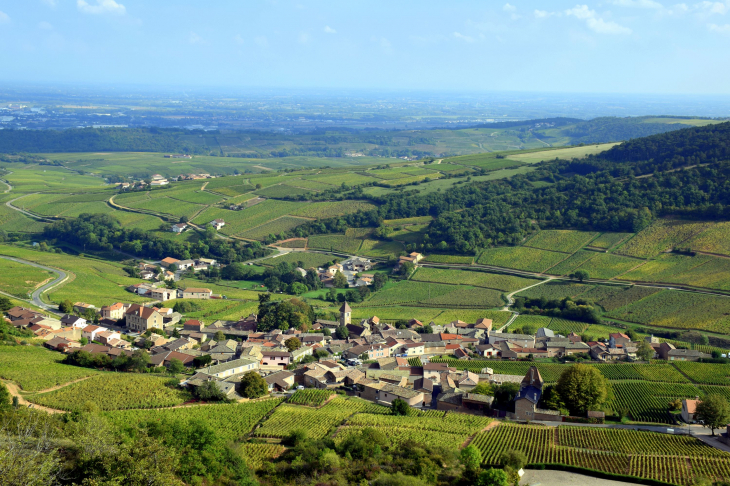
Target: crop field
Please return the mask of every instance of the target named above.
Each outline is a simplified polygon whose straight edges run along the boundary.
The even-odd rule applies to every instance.
[[[206,187],[206,191],[210,191],[234,198],[241,195],[246,194],[254,190],[255,190],[255,186],[247,184],[243,184],[241,185],[237,185],[220,187],[214,188]]]
[[[28,217],[19,212],[8,207],[5,203],[19,196],[16,194],[4,194],[0,193],[0,227],[6,231],[14,231],[26,233],[37,232],[42,232],[46,224],[35,220]]]
[[[14,295],[23,298],[27,298],[28,294],[42,283],[51,278],[56,277],[53,273],[13,261],[0,258],[0,291]]]
[[[600,302],[606,299],[611,298],[628,289],[630,287],[615,285],[597,285],[577,295],[577,298],[589,300],[595,302]]]
[[[179,405],[192,398],[189,392],[177,388],[173,389],[166,385],[168,378],[129,373],[104,373],[47,393],[29,395],[26,399],[37,404],[66,411],[82,410],[87,402],[91,402],[101,410],[117,410],[147,408],[158,408]]]
[[[591,298],[607,311],[612,311],[659,293],[661,289],[648,287],[634,286],[626,288],[627,287],[616,287],[618,290],[614,292],[607,290],[600,291],[606,296],[594,295],[592,290],[581,295],[580,297]],[[604,287],[607,289],[613,289],[610,287]],[[598,285],[596,289],[601,288]]]
[[[420,267],[411,278],[411,280],[426,282],[440,283],[459,284],[488,288],[505,291],[512,291],[532,285],[539,282],[538,280],[507,275],[490,273],[478,271],[452,270],[424,267]]]
[[[690,486],[697,478],[706,477],[719,480],[725,479],[730,471],[730,456],[726,453],[707,445],[695,438],[684,436],[675,436],[650,432],[615,429],[597,429],[582,427],[559,426],[556,430],[548,427],[503,424],[489,431],[479,433],[472,442],[481,452],[485,464],[496,466],[502,453],[507,450],[518,450],[524,452],[531,464],[562,464],[624,476],[628,474],[635,477],[665,482],[682,486]]]
[[[405,218],[388,220],[384,220],[384,225],[389,226],[398,226],[414,224],[428,224],[434,219],[430,216],[416,216],[418,217]]]
[[[622,363],[618,364],[593,364],[608,380],[641,380],[654,382],[677,383],[691,383],[677,369],[670,364],[643,364]]]
[[[730,297],[724,297],[691,293],[672,290],[665,290],[634,303],[620,308],[608,313],[608,316],[627,321],[664,327],[683,329],[697,329],[723,333],[730,333]],[[696,310],[702,308],[702,313]]]
[[[430,254],[426,256],[425,261],[432,263],[442,263],[461,264],[465,264],[467,265],[472,264],[474,260],[473,256],[452,255]]]
[[[650,226],[640,232],[617,250],[620,254],[642,258],[650,258],[655,256],[676,246],[683,246],[685,242],[708,227],[708,223],[686,223],[679,221],[658,220]]]
[[[284,216],[264,224],[243,232],[239,233],[240,237],[261,240],[270,235],[278,235],[294,228],[308,222],[306,219],[289,216]]]
[[[639,381],[634,382],[614,382],[612,385],[615,399],[606,406],[617,411],[628,411],[633,421],[665,423],[672,424],[673,420],[668,412],[668,403],[679,398],[693,398],[702,394],[696,387],[690,384],[674,384]]]
[[[286,197],[310,194],[312,191],[306,189],[283,184],[278,184],[256,191],[256,193],[262,196],[273,198],[288,198]]]
[[[349,186],[352,186],[379,181],[376,178],[348,172],[343,172],[338,174],[333,174],[333,173],[310,176],[306,176],[305,179],[339,186],[344,183]]]
[[[119,220],[123,227],[128,228],[138,228],[144,230],[156,230],[164,222],[159,218],[154,216],[124,211],[115,211],[112,215],[118,220]]]
[[[436,316],[436,324],[447,324],[456,320],[461,320],[469,323],[473,323],[482,318],[492,319],[494,328],[505,325],[513,313],[507,311],[493,310],[456,309],[447,309]]]
[[[396,256],[405,249],[401,242],[394,241],[384,241],[369,239],[365,239],[362,243],[359,253],[363,255],[378,258],[386,258],[390,256]]]
[[[300,179],[287,179],[287,185],[293,186],[316,191],[320,191],[333,188],[336,186],[330,184],[314,181],[298,178]]]
[[[610,279],[618,276],[641,264],[642,261],[618,255],[606,253],[596,253],[595,256],[576,268],[588,272],[590,278],[606,279]]]
[[[308,238],[308,247],[310,248],[321,249],[350,254],[356,254],[363,242],[363,240],[342,235],[316,235]]]
[[[501,292],[495,290],[480,288],[472,288],[464,286],[457,286],[454,290],[447,294],[435,296],[420,302],[424,305],[448,308],[459,307],[465,307],[484,308],[501,307],[506,303],[501,297]]]
[[[220,230],[223,233],[234,235],[269,222],[275,219],[288,214],[294,211],[305,203],[271,200],[266,200],[255,205],[239,211],[233,211],[225,209],[209,207],[192,221],[197,224],[204,225],[215,219],[224,219],[226,225]]]
[[[620,143],[610,143],[595,145],[589,145],[534,152],[512,154],[505,156],[509,159],[532,164],[547,160],[553,160],[557,158],[569,160],[575,158],[583,158],[589,155],[597,154],[605,151]]]
[[[269,258],[260,262],[264,265],[275,265],[281,262],[294,263],[301,262],[304,269],[321,267],[334,259],[331,255],[305,252],[290,252],[273,258]]]
[[[540,372],[542,377],[546,383],[555,383],[567,366],[559,364],[508,361],[492,360],[474,360],[466,361],[453,359],[437,358],[431,358],[429,362],[439,362],[448,363],[450,367],[454,367],[460,370],[467,370],[478,373],[484,368],[492,368],[495,374],[525,375],[531,366],[537,366]]]
[[[543,230],[538,233],[527,241],[523,246],[568,253],[573,253],[586,245],[590,241],[596,237],[598,233],[569,230]]]
[[[244,443],[239,445],[236,449],[245,461],[248,467],[254,471],[258,470],[266,463],[268,463],[282,454],[287,449],[283,446],[278,444],[254,443]]]
[[[447,413],[444,417],[441,413],[437,415],[397,416],[379,414],[361,413],[350,418],[345,427],[339,429],[335,439],[336,443],[340,443],[352,435],[358,433],[366,428],[373,428],[384,433],[392,445],[396,445],[408,440],[432,446],[440,446],[456,450],[467,438],[485,428],[493,420],[489,418],[455,413]]]
[[[582,265],[598,254],[596,252],[583,250],[580,250],[575,253],[551,268],[546,273],[559,276],[572,274]]]
[[[633,233],[614,233],[608,232],[606,233],[602,233],[599,237],[594,240],[590,242],[589,246],[592,247],[605,249],[607,250],[612,248],[620,243],[625,240],[633,236]]]
[[[444,284],[426,283],[410,281],[403,281],[388,288],[388,290],[376,293],[367,301],[367,305],[390,305],[419,302],[457,292],[465,287]]]
[[[536,331],[539,328],[548,328],[552,319],[552,317],[534,315],[519,315],[512,323],[506,332],[512,333],[516,329],[522,328],[525,326],[532,328]]]
[[[518,296],[532,298],[545,298],[549,300],[559,300],[565,297],[574,297],[592,289],[594,285],[588,284],[579,284],[581,283],[558,280],[559,281],[551,281],[525,290],[515,295]]]
[[[63,254],[59,254],[36,251],[7,245],[0,245],[0,254],[19,258],[72,272],[72,279],[58,287],[54,287],[47,295],[51,302],[61,302],[69,298],[72,302],[83,301],[97,306],[110,305],[118,301],[129,302],[147,302],[151,299],[126,292],[125,287],[139,282],[139,280],[128,277],[122,266],[115,263],[88,258],[84,258]]]
[[[104,187],[104,182],[101,178],[92,176],[81,175],[63,168],[52,166],[45,166],[41,169],[36,167],[19,169],[14,168],[12,173],[4,176],[13,186],[13,193],[24,193],[49,191],[64,192],[68,193],[83,190],[102,188]]]
[[[678,369],[696,383],[712,385],[730,385],[730,365],[724,364],[703,363],[691,362],[672,362]]]
[[[703,255],[689,256],[673,254],[663,254],[619,278],[623,279],[637,281],[672,283],[722,290],[730,290],[730,281],[726,278],[730,270],[730,260]]]
[[[543,272],[549,268],[557,264],[567,256],[567,254],[524,247],[498,247],[484,250],[479,257],[478,263],[535,272]]]
[[[145,410],[143,409],[105,412],[104,416],[114,425],[122,429],[134,428],[145,423],[166,421],[172,423],[178,421],[182,422],[201,421],[213,428],[221,439],[225,441],[238,441],[246,438],[256,424],[272,410],[281,403],[281,399],[268,399],[237,404],[222,404],[204,405],[175,408]]]
[[[548,328],[558,334],[564,335],[566,336],[572,332],[579,334],[583,333],[589,326],[589,324],[582,322],[575,321],[559,318],[552,318],[552,319]]]
[[[367,307],[367,301],[365,305],[353,306],[353,311],[352,316],[353,320],[369,318],[373,316],[378,316],[382,322],[387,322],[392,323],[398,320],[403,319],[407,320],[412,319],[416,319],[422,322],[429,322],[436,319],[443,311],[440,309],[424,307],[391,306],[383,307]],[[440,319],[436,322],[444,324],[450,322],[454,319],[448,321]],[[333,312],[337,312],[337,307],[332,307]]]
[[[141,209],[154,212],[168,214],[177,217],[185,216],[191,218],[206,207],[202,205],[190,203],[166,197],[158,198],[126,204],[127,207]]]
[[[322,406],[335,392],[332,390],[304,389],[306,390],[298,390],[289,398],[288,403],[298,405],[304,405],[314,407]]]
[[[320,409],[284,404],[278,407],[267,421],[254,431],[254,435],[258,437],[264,437],[283,438],[294,430],[301,429],[307,431],[309,437],[313,439],[320,439],[325,437],[338,425],[345,419],[358,412],[365,412],[379,414],[389,414],[389,408],[355,398],[336,397]]]
[[[730,222],[719,222],[711,224],[708,228],[687,241],[685,246],[697,251],[730,256]]]
[[[59,363],[65,356],[60,353],[51,351],[41,347],[31,346],[0,346],[0,355],[2,355],[2,363],[0,363],[0,377],[7,380],[11,380],[18,384],[24,391],[37,391],[46,389],[97,374],[95,370],[66,365]]]

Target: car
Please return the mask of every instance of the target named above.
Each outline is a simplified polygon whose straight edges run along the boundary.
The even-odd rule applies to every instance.
[[[305,388],[304,386],[300,385],[295,389],[300,390],[304,390]]]

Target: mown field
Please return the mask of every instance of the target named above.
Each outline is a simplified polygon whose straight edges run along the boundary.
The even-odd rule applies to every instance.
[[[29,293],[48,280],[56,276],[51,272],[33,267],[10,260],[0,258],[0,291],[1,291],[23,298],[27,298]]]
[[[33,392],[43,390],[96,374],[95,370],[66,365],[59,363],[64,358],[63,354],[51,351],[41,347],[31,346],[4,346],[0,347],[0,378],[15,382],[25,391]]]

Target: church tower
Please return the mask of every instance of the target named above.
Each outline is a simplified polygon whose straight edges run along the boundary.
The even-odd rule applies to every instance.
[[[345,301],[339,310],[340,312],[340,318],[339,320],[340,326],[345,326],[351,323],[351,309],[347,302]]]

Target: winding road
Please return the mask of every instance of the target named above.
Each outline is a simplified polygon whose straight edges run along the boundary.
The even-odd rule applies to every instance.
[[[42,294],[54,287],[69,279],[67,273],[59,269],[54,268],[23,260],[18,258],[0,255],[0,258],[16,262],[22,264],[27,265],[55,273],[58,276],[50,282],[40,287],[33,292],[30,300],[34,305],[57,315],[61,315],[56,306],[53,306],[46,303],[41,299]],[[24,300],[28,301],[28,299],[20,299]]]

